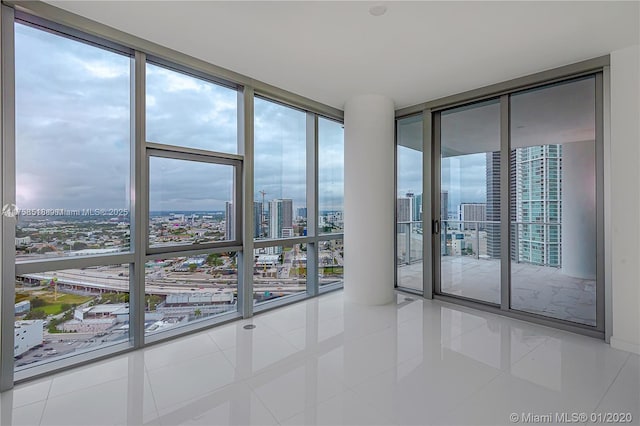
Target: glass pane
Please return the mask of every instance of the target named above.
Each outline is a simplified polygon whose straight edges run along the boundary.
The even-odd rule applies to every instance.
[[[237,153],[237,91],[191,76],[148,63],[146,67],[146,139],[150,142],[229,153]]]
[[[318,117],[318,191],[319,211],[318,228],[320,233],[334,233],[343,231],[344,177],[344,129],[341,123]],[[305,217],[306,219],[306,209],[304,209]]]
[[[237,311],[237,252],[225,252],[147,261],[145,268],[145,334],[156,334],[182,325],[228,313]]]
[[[99,254],[129,250],[130,242],[129,234],[130,106],[130,58],[17,23],[15,27],[16,107],[16,197],[19,216],[16,229],[16,255],[18,261],[36,258]]]
[[[259,98],[255,98],[254,173],[254,228],[256,239],[274,239],[306,235],[306,113]]]
[[[595,77],[579,80],[515,94],[511,98],[511,135],[512,147],[510,165],[512,179],[511,194],[512,251],[511,282],[511,308],[593,326],[596,326],[596,171],[595,148]]]
[[[466,106],[443,112],[441,118],[441,292],[498,304],[500,303],[500,107],[498,99]]]
[[[14,354],[16,371],[90,351],[114,344],[128,342],[129,336],[129,265],[125,264],[53,271],[41,273],[27,274],[16,277],[15,291],[15,329]]]
[[[291,246],[276,246],[258,249],[254,249],[254,304],[261,304],[285,296],[306,292],[306,266],[307,244],[296,244]]]
[[[318,254],[319,259],[318,263],[319,273],[319,282],[320,286],[338,283],[342,283],[344,276],[344,247],[343,240],[338,240],[322,241],[318,242],[319,251]]]
[[[149,217],[149,247],[161,247],[183,245],[212,243],[218,241],[234,240],[234,207],[233,203],[234,185],[234,166],[156,157],[151,157],[149,161],[150,188],[149,197],[150,212]]]
[[[423,198],[423,122],[422,115],[403,119],[397,121],[397,191],[398,197],[396,201],[397,217],[396,231],[397,251],[397,286],[421,291],[423,291],[423,229],[422,220]]]

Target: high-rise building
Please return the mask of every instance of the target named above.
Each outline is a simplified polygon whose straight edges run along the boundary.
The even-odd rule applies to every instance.
[[[234,231],[234,208],[233,203],[229,202],[225,202],[225,240],[233,240],[235,232]]]
[[[562,145],[543,145],[515,149],[514,163],[515,171],[515,220],[518,224],[514,228],[513,238],[518,261],[549,266],[561,266],[561,246],[560,242],[562,170]]]
[[[397,222],[409,222],[412,216],[411,213],[411,205],[412,199],[407,197],[398,197],[397,200],[397,219],[396,217]]]
[[[269,238],[281,238],[287,236],[293,236],[293,205],[291,199],[276,199],[269,202]]]
[[[486,221],[486,203],[461,203],[458,207],[458,220],[462,222],[460,225],[460,229],[479,230],[484,230],[484,221]]]
[[[297,217],[304,219],[308,218],[307,217],[307,207],[297,208]]]
[[[419,194],[414,197],[412,205],[412,219],[415,223],[416,222],[422,221],[423,210],[422,209],[423,198],[423,194]]]
[[[263,226],[262,226],[264,219],[264,208],[263,203],[258,201],[254,201],[253,208],[254,206],[254,237],[259,238],[264,237]]]
[[[486,195],[487,199],[486,208],[486,224],[485,228],[487,237],[487,255],[491,258],[500,258],[501,254],[500,227],[500,193],[501,189],[500,176],[500,151],[486,153]]]
[[[442,191],[441,192],[441,219],[440,217],[441,222],[444,221],[448,220],[448,210],[449,212],[448,205],[449,202],[448,191],[446,190]]]

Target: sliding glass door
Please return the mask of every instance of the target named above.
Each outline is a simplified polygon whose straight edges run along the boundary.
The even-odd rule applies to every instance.
[[[433,112],[432,239],[435,294],[492,306],[515,315],[602,332],[604,328],[602,253],[603,226],[602,211],[602,74],[595,73],[574,78],[501,93],[498,97],[438,110]]]
[[[442,293],[496,304],[500,304],[500,264],[501,260],[499,219],[500,207],[500,104],[498,99],[444,111],[440,115],[440,189],[434,193],[440,193],[439,223],[440,273],[440,289]]]
[[[519,310],[592,326],[596,325],[596,155],[595,128],[595,76],[587,78],[517,93],[510,97],[511,119],[510,123],[511,151],[509,166],[512,175],[510,212],[511,224],[511,308]]]

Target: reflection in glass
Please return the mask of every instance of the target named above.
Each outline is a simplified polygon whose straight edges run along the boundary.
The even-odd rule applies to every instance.
[[[318,228],[320,233],[329,233],[342,232],[344,227],[343,219],[344,189],[344,133],[343,124],[319,117],[318,122],[318,195],[319,209]]]
[[[397,125],[397,197],[396,204],[397,286],[422,291],[423,287],[423,226],[422,222],[423,196],[423,120],[421,115],[398,120]]]
[[[149,247],[160,247],[208,243],[233,240],[235,236],[233,195],[234,191],[234,166],[156,157],[150,157],[149,162],[150,185],[149,190]]]
[[[146,139],[150,142],[229,153],[237,153],[237,91],[189,75],[152,64],[146,63]]]
[[[307,235],[306,184],[306,113],[301,111],[259,98],[255,98],[254,110],[255,114],[254,123],[255,131],[254,140],[254,234],[256,239],[275,239]]]
[[[326,241],[318,241],[318,259],[319,281],[320,286],[338,283],[342,283],[344,275],[344,247],[343,240],[330,240]]]
[[[125,56],[16,22],[15,29],[16,183],[16,202],[19,212],[16,228],[16,256],[18,261],[76,255],[92,255],[128,251],[130,244],[129,234],[130,106],[130,58]]]
[[[204,254],[147,261],[145,268],[145,334],[159,333],[191,322],[209,318],[223,314],[237,311],[237,256],[235,252]]]
[[[16,276],[15,289],[14,364],[17,371],[115,344],[129,342],[129,264],[61,270]]]
[[[511,95],[511,213],[511,308],[593,326],[596,325],[596,174],[595,149],[595,77],[581,79]]]
[[[307,244],[296,244],[291,246],[276,246],[254,249],[254,304],[261,304],[282,297],[306,292],[307,256]]]
[[[441,291],[445,293],[498,304],[500,300],[500,151],[500,105],[498,100],[492,100],[481,103],[469,105],[443,112],[441,116],[441,247]]]

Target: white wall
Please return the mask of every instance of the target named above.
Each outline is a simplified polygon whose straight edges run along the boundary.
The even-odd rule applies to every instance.
[[[611,238],[611,275],[612,313],[613,317],[611,347],[640,353],[640,112],[640,45],[611,52],[611,120],[610,147],[611,169],[610,190],[611,235],[606,238]]]

